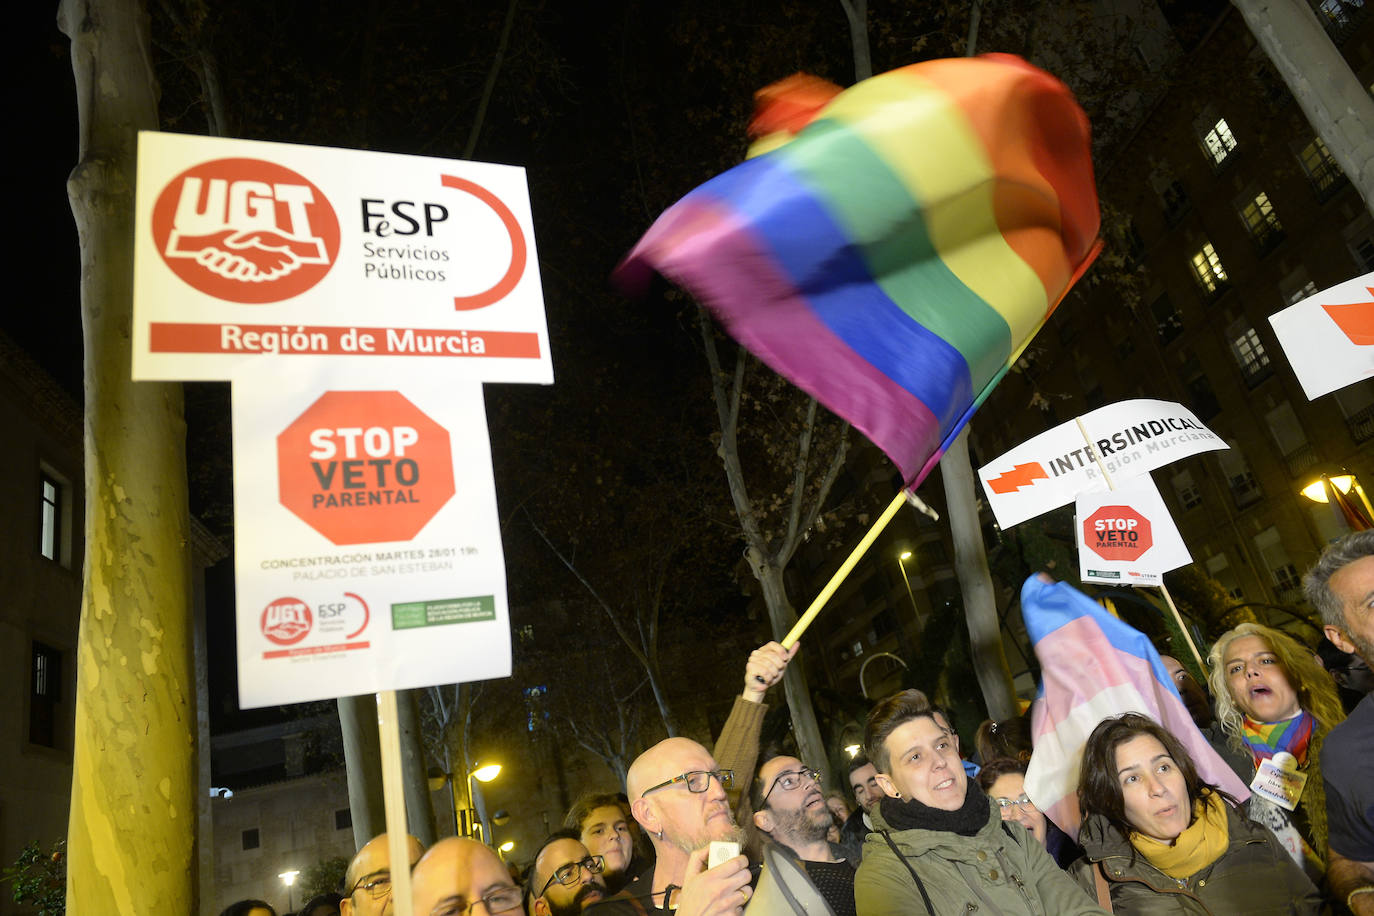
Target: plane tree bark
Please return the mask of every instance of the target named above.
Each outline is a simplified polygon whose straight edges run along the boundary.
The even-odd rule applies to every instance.
[[[79,116],[79,158],[67,185],[81,246],[81,308],[84,336],[86,541],[80,633],[76,652],[77,686],[67,880],[67,912],[196,913],[196,758],[191,643],[189,527],[181,385],[131,381],[133,201],[137,130],[157,128],[157,96],[150,57],[147,12],[140,0],[63,0],[58,25],[70,39]]]

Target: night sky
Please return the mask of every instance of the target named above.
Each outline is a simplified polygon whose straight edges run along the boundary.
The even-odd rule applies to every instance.
[[[847,85],[854,79],[848,37],[839,0],[703,0],[696,2],[523,0],[474,159],[527,166],[557,379],[556,386],[487,386],[513,607],[576,589],[524,526],[516,510],[529,511],[592,544],[636,524],[634,496],[662,483],[694,488],[702,528],[712,536],[693,565],[712,606],[737,610],[740,543],[732,532],[724,479],[709,442],[714,419],[692,306],[660,288],[645,302],[627,302],[610,290],[606,279],[617,260],[662,209],[696,184],[741,159],[752,90],[801,70]],[[221,67],[230,136],[460,158],[507,5],[503,2],[244,0],[210,5],[204,34]],[[19,159],[8,186],[19,202],[6,220],[11,280],[25,281],[3,311],[3,328],[79,399],[81,350],[77,240],[63,184],[77,157],[76,111],[68,41],[56,28],[56,4],[19,4],[21,45],[6,83],[11,143]],[[230,544],[227,384],[187,385],[192,511]],[[874,71],[961,52],[968,26],[966,5],[873,1],[869,13]],[[164,131],[205,132],[198,89],[167,20],[155,15],[153,31]],[[981,49],[1026,53],[1024,14],[1042,4],[985,2]],[[212,570],[212,640],[219,663],[230,662],[232,558]],[[212,689],[220,698],[232,695],[232,665],[217,664]]]

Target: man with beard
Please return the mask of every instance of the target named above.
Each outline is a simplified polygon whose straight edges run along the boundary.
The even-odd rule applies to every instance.
[[[754,824],[763,833],[799,861],[816,888],[837,916],[855,916],[854,889],[854,865],[845,859],[839,846],[828,842],[826,836],[833,819],[820,789],[820,773],[791,756],[776,756],[764,762],[750,790]]]
[[[1325,876],[1332,896],[1343,901],[1356,916],[1374,915],[1374,694],[1367,695],[1346,719],[1328,733],[1319,756],[1326,795],[1329,856]],[[1358,655],[1374,668],[1374,529],[1352,533],[1329,545],[1303,582],[1308,601],[1321,612],[1326,637],[1342,651]]]
[[[914,913],[972,913],[979,910],[1007,914],[1070,914],[1102,913],[1027,830],[1004,826],[998,807],[967,775],[959,755],[958,738],[920,690],[905,690],[880,701],[868,716],[864,741],[884,795],[872,816],[875,829],[865,840],[865,855],[854,880],[857,916],[907,916]]]
[[[675,736],[659,743],[635,759],[627,774],[627,792],[635,819],[645,831],[656,853],[655,865],[620,893],[586,911],[597,916],[668,916],[675,911],[678,916],[739,916],[751,895],[751,875],[746,857],[739,854],[707,870],[706,861],[711,841],[744,841],[731,812],[727,793],[733,782],[733,772],[720,769],[711,754],[695,741]]]
[[[346,893],[339,906],[340,916],[390,916],[394,909],[391,893],[390,853],[387,834],[383,833],[369,841],[360,848],[347,867],[344,885]],[[419,840],[412,836],[407,838],[409,861],[407,867],[413,867],[425,850]]]
[[[536,853],[528,891],[533,895],[532,916],[578,916],[587,907],[605,898],[605,884],[601,876],[606,863],[601,855],[593,856],[582,843],[576,830],[565,829],[556,832],[548,838]]]

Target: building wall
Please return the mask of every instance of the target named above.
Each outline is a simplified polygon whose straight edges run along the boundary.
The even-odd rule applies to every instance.
[[[81,592],[82,524],[82,449],[80,408],[20,350],[0,335],[0,424],[7,445],[0,453],[0,506],[4,506],[5,523],[0,526],[0,702],[9,712],[0,722],[0,865],[12,864],[25,844],[37,840],[45,848],[67,834],[75,692],[75,649]],[[50,685],[52,742],[31,740],[31,719],[44,717],[45,699],[34,696],[34,650],[37,643],[54,650],[58,671]],[[59,484],[59,548],[56,560],[45,557],[39,549],[42,526],[41,479],[45,475]],[[0,895],[0,914],[16,913],[7,888]]]
[[[1097,163],[1108,252],[1052,318],[1014,374],[1010,374],[973,421],[974,446],[982,461],[1092,407],[1139,396],[1182,402],[1233,446],[1232,450],[1185,459],[1153,473],[1192,553],[1240,602],[1290,607],[1302,602],[1298,580],[1328,540],[1342,531],[1327,509],[1297,495],[1300,488],[1324,473],[1353,472],[1368,486],[1374,483],[1374,381],[1308,402],[1267,322],[1270,315],[1305,295],[1374,269],[1374,230],[1361,201],[1335,168],[1312,155],[1313,131],[1237,14],[1228,5],[1200,45],[1179,65],[1186,78],[1166,94],[1112,159]],[[1374,57],[1368,23],[1344,30],[1341,48],[1355,71],[1368,77]],[[1272,608],[1256,607],[1258,616],[1278,624],[1290,619]],[[1216,275],[1208,279],[1195,268],[1200,256]]]
[[[287,912],[288,892],[279,875],[289,870],[303,871],[318,862],[334,857],[351,858],[355,851],[352,832],[345,774],[341,771],[313,774],[233,791],[232,797],[213,799],[214,888],[205,896],[203,911],[216,914],[235,901],[247,898],[262,898],[283,913]],[[293,891],[292,902],[296,907],[304,902],[300,893]]]

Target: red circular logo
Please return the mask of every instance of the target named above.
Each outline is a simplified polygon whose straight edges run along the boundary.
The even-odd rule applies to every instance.
[[[193,288],[217,299],[250,304],[271,303],[294,297],[314,287],[329,271],[339,255],[340,231],[337,216],[322,191],[302,175],[280,165],[257,159],[232,158],[209,161],[189,168],[168,183],[157,198],[152,215],[152,230],[156,246],[167,267]]]
[[[313,619],[310,609],[303,601],[293,597],[285,597],[274,600],[266,607],[261,615],[260,626],[263,635],[272,642],[284,646],[300,642],[311,631]]]

